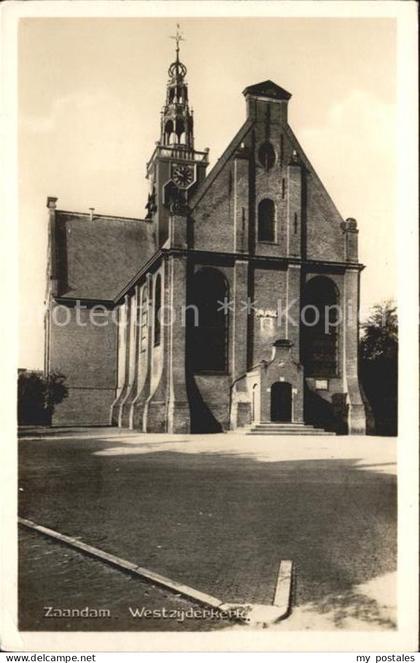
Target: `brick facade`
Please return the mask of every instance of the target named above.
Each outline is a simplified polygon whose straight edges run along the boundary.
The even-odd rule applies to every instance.
[[[61,327],[50,322],[57,302],[73,313],[71,298],[58,298],[59,282],[56,247],[60,213],[55,212],[55,199],[50,199],[50,276],[49,309],[46,342],[47,370],[59,370],[67,376],[71,396],[57,408],[53,424],[111,424],[143,431],[180,433],[225,431],[271,420],[277,382],[290,384],[292,423],[311,422],[338,432],[365,433],[365,408],[358,384],[358,327],[359,285],[361,266],[358,262],[356,221],[342,219],[288,124],[287,113],[290,94],[269,81],[245,89],[247,120],[206,178],[208,151],[195,151],[183,66],[177,60],[170,68],[167,102],[162,115],[162,136],[147,166],[151,186],[146,220],[136,220],[142,236],[129,280],[106,297],[95,297],[95,302],[105,302],[117,323],[101,328],[71,324]],[[334,295],[340,314],[331,339],[314,330],[314,367],[310,375],[304,364],[302,343],[311,337],[302,333],[301,313],[306,294],[318,287],[322,299],[323,283]],[[194,283],[203,275],[224,289],[227,319],[222,320],[209,289],[201,304],[204,318],[195,330],[195,314],[199,307]],[[200,334],[207,334],[209,357],[195,358],[193,346]],[[214,352],[214,369],[208,362]]]

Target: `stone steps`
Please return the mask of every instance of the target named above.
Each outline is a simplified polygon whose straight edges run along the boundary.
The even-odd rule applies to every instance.
[[[247,431],[247,435],[335,435],[334,432],[325,431],[324,429],[318,428],[308,424],[296,423],[280,423],[262,422],[264,423],[255,424]]]

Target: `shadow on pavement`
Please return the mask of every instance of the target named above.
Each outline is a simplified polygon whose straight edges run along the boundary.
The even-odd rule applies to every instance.
[[[335,626],[340,627],[340,614],[354,610],[367,627],[381,620],[374,602],[359,593],[357,586],[396,570],[396,477],[379,473],[358,459],[317,459],[262,462],[247,456],[218,453],[186,453],[171,451],[101,455],[97,452],[115,448],[115,440],[81,439],[58,442],[33,441],[20,444],[20,515],[69,535],[79,537],[86,542],[228,601],[272,602],[280,559],[292,559],[295,565],[294,606],[305,606],[317,613],[334,611]],[[392,628],[392,621],[384,619],[383,628]]]

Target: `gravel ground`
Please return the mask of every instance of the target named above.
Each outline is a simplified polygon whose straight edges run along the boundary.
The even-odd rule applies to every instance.
[[[365,629],[391,628],[395,624],[379,601],[360,590],[379,578],[385,578],[388,591],[396,564],[396,493],[394,440],[373,438],[271,437],[228,435],[184,437],[112,433],[112,431],[52,431],[38,438],[28,431],[20,442],[20,515],[192,586],[227,601],[272,602],[280,559],[292,559],[296,570],[293,597],[293,612],[305,615],[304,628],[315,628],[320,616],[328,615],[332,628],[346,628],[349,616]],[[20,561],[27,570],[21,574],[21,610],[33,592],[28,578],[34,575],[23,551]],[[45,589],[54,584],[58,571],[54,565],[52,572],[44,571]],[[66,585],[62,584],[55,599],[62,605],[68,600]],[[114,596],[107,583],[98,582],[104,600]],[[216,628],[213,622],[197,628]],[[76,582],[83,582],[83,573]]]

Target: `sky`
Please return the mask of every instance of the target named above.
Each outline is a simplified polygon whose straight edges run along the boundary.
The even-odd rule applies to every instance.
[[[362,275],[361,301],[362,319],[373,304],[396,297],[396,153],[395,149],[396,85],[395,21],[387,18],[176,18],[24,18],[19,23],[18,97],[19,221],[19,367],[43,368],[43,319],[47,249],[47,196],[57,196],[59,209],[86,212],[93,206],[97,213],[144,218],[148,187],[144,168],[159,137],[160,113],[165,97],[168,65],[174,60],[174,41],[170,39],[179,20],[186,41],[181,44],[181,58],[188,68],[189,97],[194,111],[196,149],[210,148],[210,167],[215,163],[245,119],[245,103],[241,91],[247,86],[270,78],[293,94],[289,104],[289,123],[343,217],[356,217],[359,227],[359,260],[367,266]]]

